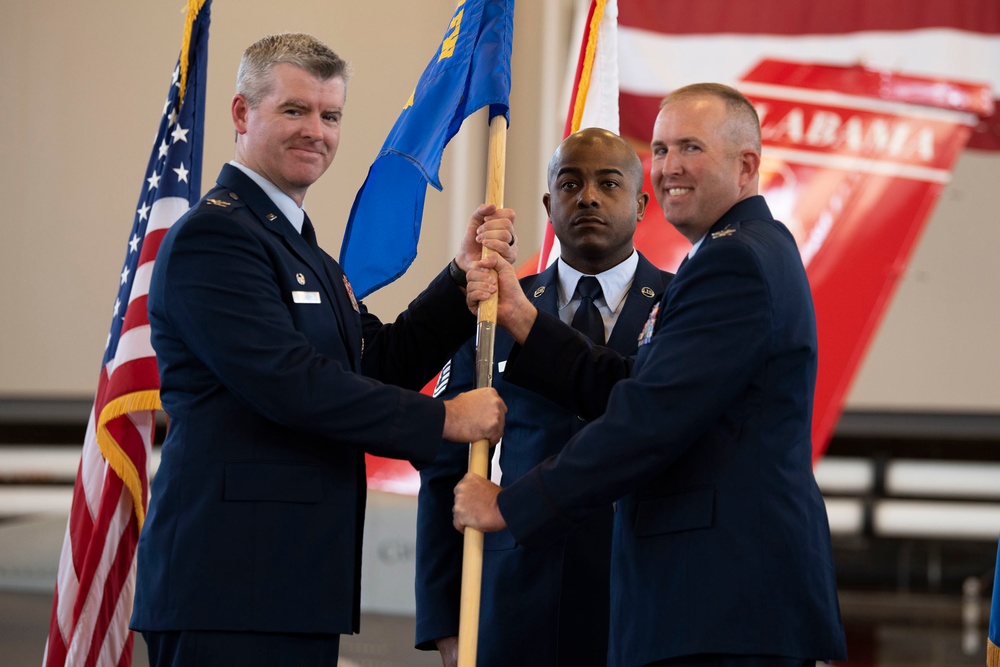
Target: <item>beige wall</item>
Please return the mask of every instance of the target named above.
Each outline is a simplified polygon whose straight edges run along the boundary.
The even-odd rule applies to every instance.
[[[42,0],[7,8],[0,26],[0,183],[5,210],[0,223],[0,395],[88,395],[94,389],[128,234],[146,164],[180,44],[184,2],[117,0],[84,4]],[[211,186],[220,164],[232,157],[233,136],[229,108],[239,56],[247,45],[264,34],[288,30],[312,32],[353,63],[340,153],[328,173],[310,192],[305,202],[325,248],[336,256],[353,197],[419,75],[439,43],[455,3],[450,0],[387,3],[304,0],[292,3],[216,0],[212,9],[203,187]],[[387,318],[395,314],[455,252],[449,225],[452,207],[463,212],[455,225],[462,226],[475,203],[484,197],[485,173],[479,174],[486,137],[486,121],[467,122],[460,145],[471,166],[456,166],[449,146],[442,171],[445,193],[429,190],[419,259],[403,280],[368,300],[373,310]],[[521,2],[517,8],[517,51],[512,99],[515,109],[509,141],[507,203],[523,211],[525,224],[540,208],[541,186],[536,165],[540,133],[536,105],[541,84],[536,63],[544,11],[540,3]],[[468,192],[459,192],[459,175],[468,183]],[[556,3],[566,15],[570,4]]]
[[[0,229],[0,397],[87,396],[93,392],[129,227],[181,35],[183,2],[106,0],[90,3],[37,0],[6,7],[0,29],[0,181],[4,209]],[[945,193],[851,395],[852,408],[1000,410],[1000,353],[993,342],[1000,325],[993,254],[1000,245],[1000,176],[994,163],[970,152],[960,160],[956,181]],[[336,256],[350,204],[387,132],[444,31],[454,0],[376,2],[216,0],[211,25],[204,188],[233,153],[228,107],[237,63],[243,48],[263,34],[288,30],[312,32],[354,63],[338,160],[305,200],[323,246]],[[561,131],[563,69],[569,47],[569,17],[575,0],[517,3],[511,123],[505,203],[518,209],[524,257],[534,250],[540,237],[544,164]],[[444,194],[429,189],[419,258],[405,278],[366,300],[374,312],[391,318],[453,254],[465,215],[483,195],[485,120],[473,119],[446,152],[442,174]]]
[[[951,183],[944,189],[910,262],[900,277],[900,285],[869,350],[848,399],[848,407],[864,409],[1000,412],[1000,295],[1000,274],[997,258],[1000,247],[1000,156],[967,150],[958,160]]]

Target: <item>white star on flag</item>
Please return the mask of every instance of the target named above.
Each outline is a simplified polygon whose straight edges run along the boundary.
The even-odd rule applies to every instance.
[[[147,218],[151,207],[144,202],[142,207],[137,209],[137,213],[141,221],[145,221]],[[152,188],[156,186],[151,185]]]
[[[154,172],[150,177],[146,179],[149,184],[150,189],[158,188],[160,175]]]
[[[122,272],[121,275],[121,283],[122,285],[126,284],[130,272],[128,267],[125,267]]]
[[[174,130],[171,135],[173,138],[175,143],[178,141],[182,141],[187,142],[187,137],[188,129],[183,129],[178,125]]]
[[[178,182],[187,182],[188,170],[184,166],[183,161],[178,168],[174,168],[173,171],[177,174],[178,178]]]

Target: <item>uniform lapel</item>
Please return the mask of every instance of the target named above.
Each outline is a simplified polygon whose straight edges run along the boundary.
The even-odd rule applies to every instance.
[[[556,262],[537,275],[531,283],[525,285],[525,294],[538,310],[554,315],[558,317],[558,293],[557,270],[558,263]]]
[[[342,339],[351,352],[352,363],[356,366],[360,357],[361,324],[359,314],[353,306],[347,294],[347,284],[341,271],[319,248],[310,246],[266,194],[248,177],[238,169],[225,164],[218,180],[219,185],[235,190],[249,209],[266,229],[281,238],[286,248],[310,267],[318,278],[327,301],[334,312]]]
[[[649,316],[651,308],[660,300],[666,289],[661,272],[640,254],[635,276],[630,287],[622,309],[608,342],[609,347],[622,354],[631,354],[637,345],[637,332],[641,329]]]

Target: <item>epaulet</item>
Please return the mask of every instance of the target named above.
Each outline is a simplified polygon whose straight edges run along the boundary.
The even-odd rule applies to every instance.
[[[710,237],[714,240],[724,238],[735,235],[738,232],[737,227],[735,227],[731,224],[727,224],[724,228],[718,231],[710,233]]]
[[[224,211],[231,211],[245,206],[238,194],[230,190],[223,189],[219,189],[210,193],[199,202],[197,210],[200,212],[209,212],[218,213]]]

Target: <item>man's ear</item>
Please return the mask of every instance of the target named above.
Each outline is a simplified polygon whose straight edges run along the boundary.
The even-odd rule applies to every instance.
[[[551,221],[550,211],[551,193],[545,193],[542,198],[542,202],[544,207],[546,211],[547,216]]]
[[[637,216],[636,218],[637,222],[642,220],[650,198],[649,194],[641,190],[637,196]]]
[[[249,106],[244,95],[240,94],[236,94],[233,98],[231,105],[231,112],[233,123],[238,134],[242,134],[246,132],[248,121]]]
[[[757,177],[761,159],[757,152],[750,150],[745,150],[740,153],[740,175],[739,184],[741,188],[748,184]]]

